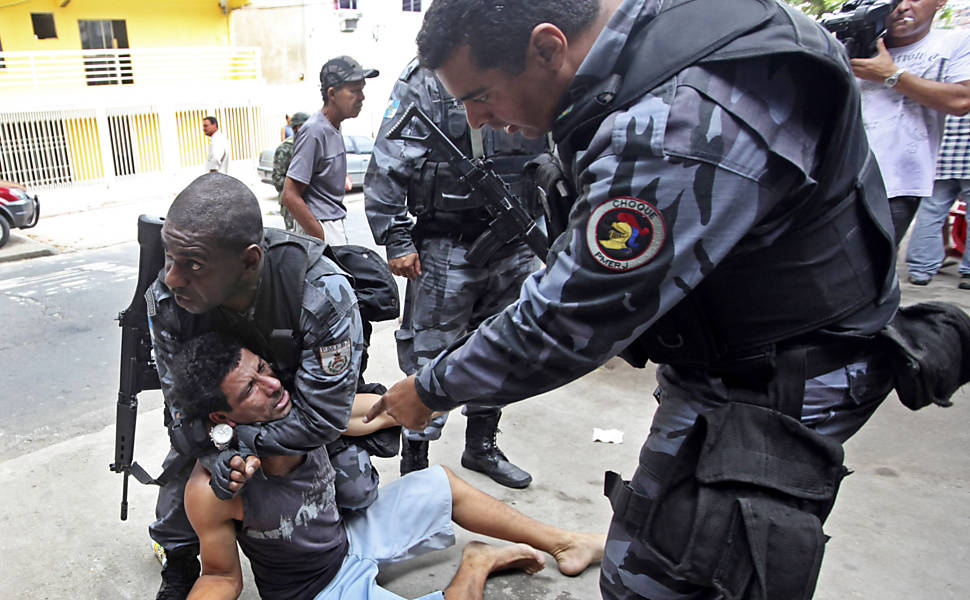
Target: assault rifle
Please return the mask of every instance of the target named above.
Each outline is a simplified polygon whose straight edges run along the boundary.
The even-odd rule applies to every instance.
[[[129,306],[119,313],[118,320],[122,330],[120,381],[116,417],[116,442],[114,462],[110,466],[111,471],[123,474],[123,483],[120,519],[126,521],[127,515],[128,476],[132,473],[142,484],[155,482],[140,465],[133,461],[133,452],[138,401],[136,396],[143,390],[161,389],[152,353],[152,344],[148,324],[145,294],[163,266],[164,254],[160,235],[162,220],[141,214],[138,221],[139,271],[135,293]]]
[[[482,264],[498,248],[515,239],[522,239],[540,259],[545,260],[549,247],[548,239],[518,198],[511,192],[507,184],[493,171],[491,161],[476,158],[471,160],[457,148],[420,108],[412,103],[386,135],[387,139],[419,142],[441,153],[473,192],[480,192],[485,198],[484,205],[492,219],[487,230],[473,242],[466,257],[471,264]],[[428,133],[424,135],[405,134],[404,130],[415,118],[424,125]]]

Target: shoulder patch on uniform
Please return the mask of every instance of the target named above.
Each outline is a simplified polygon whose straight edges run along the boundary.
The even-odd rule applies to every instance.
[[[649,262],[658,254],[665,240],[666,226],[661,214],[651,203],[632,197],[616,197],[608,200],[595,209],[588,220],[586,230],[586,240],[587,246],[594,260],[606,268],[616,271],[625,271],[633,269]]]
[[[350,338],[330,345],[320,346],[318,349],[322,370],[328,375],[337,375],[343,372],[350,366],[351,358],[351,343]]]
[[[415,57],[410,61],[400,77],[400,80],[404,81],[408,80],[413,73],[419,68],[420,64],[419,58]]]
[[[389,101],[384,114],[382,118],[387,119],[393,117],[397,112],[400,106],[400,99],[393,98],[389,100]]]

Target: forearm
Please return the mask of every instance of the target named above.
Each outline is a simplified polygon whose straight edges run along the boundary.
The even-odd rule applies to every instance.
[[[306,234],[323,240],[325,236],[321,225],[311,212],[302,197],[302,192],[307,186],[287,177],[284,184],[281,200],[286,208],[297,222],[302,227]]]
[[[234,600],[239,597],[243,588],[242,581],[237,580],[229,576],[209,574],[203,574],[197,579],[188,596],[188,600]]]
[[[367,422],[363,422],[363,418],[374,404],[381,399],[379,394],[357,394],[353,406],[349,423],[344,435],[352,437],[368,435],[382,429],[391,427],[397,424],[389,415],[383,413],[377,418]]]
[[[908,72],[903,72],[893,90],[926,107],[948,114],[962,116],[970,112],[970,89],[960,83],[950,83],[928,80]]]
[[[306,234],[323,240],[325,237],[322,226],[312,213],[302,198],[291,193],[288,195],[285,186],[282,199],[284,205],[296,221],[302,227]]]
[[[919,104],[928,108],[949,114],[964,115],[970,110],[970,81],[945,81],[948,77],[941,69],[934,79],[927,79],[908,71],[902,72],[892,89]],[[882,83],[899,71],[900,67],[886,48],[881,38],[877,44],[877,54],[871,58],[861,59],[857,58],[850,61],[853,73],[859,79],[878,83]]]

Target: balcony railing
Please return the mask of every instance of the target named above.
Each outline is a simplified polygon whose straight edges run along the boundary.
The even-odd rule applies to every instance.
[[[16,51],[0,52],[0,93],[33,90],[75,89],[95,86],[118,85],[152,86],[169,84],[204,83],[260,79],[260,49],[255,47],[177,47],[173,48],[146,48],[20,52]]]

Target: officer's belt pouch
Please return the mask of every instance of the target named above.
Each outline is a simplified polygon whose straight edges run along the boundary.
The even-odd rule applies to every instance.
[[[416,216],[431,215],[433,211],[433,199],[435,192],[435,181],[439,162],[424,161],[419,165],[417,165],[408,183],[407,206],[410,213]]]
[[[652,505],[640,534],[645,543],[673,573],[689,581],[717,588],[728,600],[791,600],[812,598],[826,539],[821,525],[831,509],[839,485],[845,473],[842,445],[809,429],[796,420],[774,410],[743,403],[730,403],[699,418],[673,463],[670,476]]]

